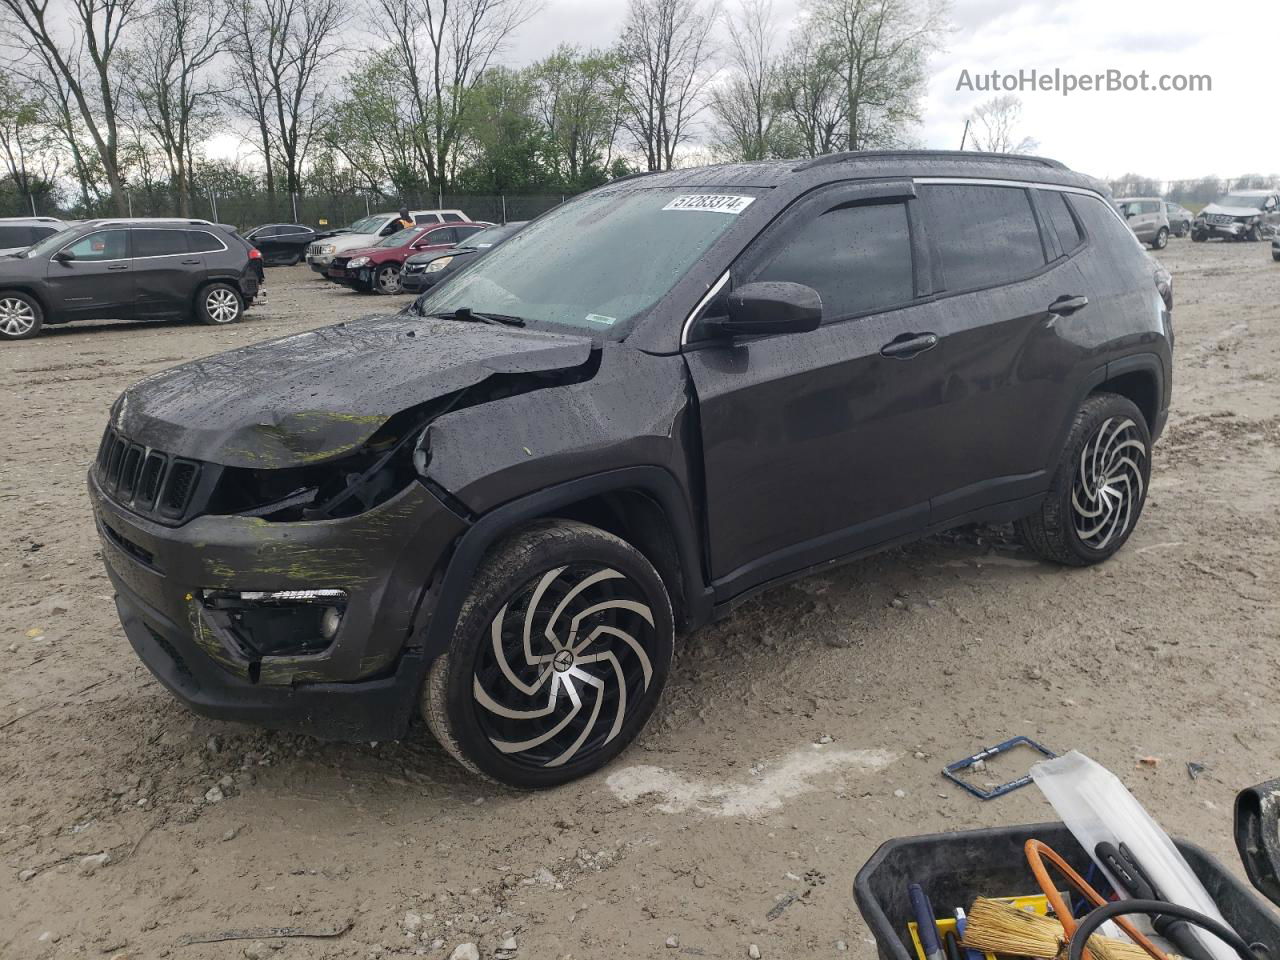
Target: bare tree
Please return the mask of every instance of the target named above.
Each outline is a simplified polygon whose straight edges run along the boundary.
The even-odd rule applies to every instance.
[[[825,35],[827,44],[843,81],[847,115],[847,149],[857,150],[901,145],[905,128],[919,120],[919,102],[924,90],[927,55],[936,47],[946,27],[944,0],[815,0],[810,13]]]
[[[1029,137],[1018,137],[1016,131],[1021,118],[1022,102],[1015,94],[1005,94],[991,99],[979,105],[966,119],[969,126],[969,137],[975,150],[997,153],[1030,153],[1039,147],[1038,141]]]
[[[218,93],[209,68],[223,48],[223,19],[203,0],[157,0],[145,16],[146,40],[127,52],[125,59],[131,105],[136,109],[142,126],[164,153],[171,187],[177,195],[181,216],[191,215],[191,173],[195,139],[204,133]]]
[[[711,109],[716,119],[717,139],[722,152],[733,158],[748,161],[765,159],[775,153],[775,132],[778,122],[778,70],[773,53],[774,19],[771,0],[742,0],[737,15],[726,14],[726,26],[729,39],[726,54],[729,76],[711,90]]]
[[[704,91],[713,74],[709,64],[714,52],[711,33],[718,12],[714,4],[703,11],[697,0],[630,0],[628,15],[620,45],[626,113],[624,124],[644,155],[648,171],[673,169],[678,148],[692,137],[694,121],[705,104]]]
[[[22,82],[20,78],[0,74],[0,157],[5,172],[34,215],[37,192],[46,192],[58,173],[58,157],[52,146],[51,132],[44,120],[45,104],[38,88]]]
[[[801,26],[793,36],[779,72],[779,103],[786,116],[789,136],[794,142],[787,148],[790,154],[814,157],[844,149],[846,143],[848,106],[844,97],[839,69],[831,48],[823,42],[820,25],[810,20]]]
[[[230,0],[227,12],[227,45],[232,63],[232,81],[227,102],[254,125],[266,169],[268,193],[274,193],[280,185],[277,170],[284,176],[283,188],[290,193],[300,190],[307,156],[318,137],[324,116],[324,71],[340,48],[340,33],[348,19],[349,5],[343,0]]]
[[[432,184],[442,188],[455,171],[463,138],[469,95],[512,33],[539,10],[538,0],[376,0],[375,30],[390,44],[389,54],[400,72],[416,133],[414,149]]]
[[[120,48],[124,31],[139,13],[139,0],[68,0],[65,14],[60,6],[51,23],[50,0],[0,0],[0,12],[18,49],[18,69],[59,97],[68,108],[74,108],[78,121],[90,137],[112,193],[118,214],[128,210],[119,155],[119,98],[113,62]],[[65,19],[69,27],[60,30],[54,24]]]

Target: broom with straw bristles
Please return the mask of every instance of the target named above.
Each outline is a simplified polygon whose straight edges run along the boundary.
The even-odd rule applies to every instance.
[[[1022,910],[1003,902],[978,897],[970,910],[963,940],[963,946],[985,952],[1050,960],[1066,955],[1066,937],[1062,925],[1055,919]],[[1146,950],[1133,943],[1096,935],[1088,941],[1089,951],[1096,960],[1152,960]],[[1169,954],[1167,960],[1181,960]]]

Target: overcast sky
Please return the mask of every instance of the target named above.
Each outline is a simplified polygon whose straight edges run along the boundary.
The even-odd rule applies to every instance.
[[[1206,73],[1212,77],[1212,93],[1075,93],[1023,92],[1023,133],[1040,141],[1039,153],[1060,159],[1075,169],[1105,178],[1133,171],[1162,180],[1280,172],[1280,24],[1274,0],[953,0],[951,17],[955,30],[947,39],[945,51],[933,57],[923,125],[917,133],[923,147],[958,148],[965,114],[992,94],[956,90],[961,71],[1011,73],[1030,68],[1088,74],[1112,69],[1152,75]],[[627,0],[547,0],[544,11],[513,38],[505,60],[519,65],[542,57],[560,42],[603,47],[619,35]],[[798,10],[798,0],[774,0],[781,38]]]

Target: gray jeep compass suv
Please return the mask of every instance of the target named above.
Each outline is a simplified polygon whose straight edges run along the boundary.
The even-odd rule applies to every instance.
[[[1049,160],[965,153],[848,153],[807,161],[728,165],[623,178],[559,206],[398,314],[369,317],[229,352],[147,378],[116,401],[87,484],[123,628],[139,656],[173,694],[199,713],[342,739],[402,737],[418,714],[460,763],[510,785],[547,787],[598,769],[626,747],[656,708],[679,636],[728,613],[742,598],[811,570],[973,521],[1015,522],[1031,551],[1057,564],[1094,565],[1121,548],[1138,523],[1149,486],[1152,447],[1170,407],[1172,292],[1167,274],[1144,253],[1100,184]]]
[[[146,219],[90,220],[48,235],[25,249],[0,258],[0,339],[24,339],[36,336],[44,325],[78,320],[191,318],[207,324],[221,325],[237,321],[259,293],[263,275],[261,253],[231,228],[201,220]]]

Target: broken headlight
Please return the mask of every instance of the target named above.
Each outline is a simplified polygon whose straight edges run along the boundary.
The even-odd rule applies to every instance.
[[[203,612],[208,620],[232,639],[247,658],[256,660],[266,656],[293,656],[320,653],[329,647],[338,633],[347,608],[347,593],[337,589],[255,591],[206,590],[202,592]]]
[[[380,505],[404,489],[415,479],[414,442],[423,434],[421,414],[394,416],[354,453],[332,461],[280,469],[224,468],[209,508],[212,513],[257,517],[278,522],[332,519],[354,516]]]

